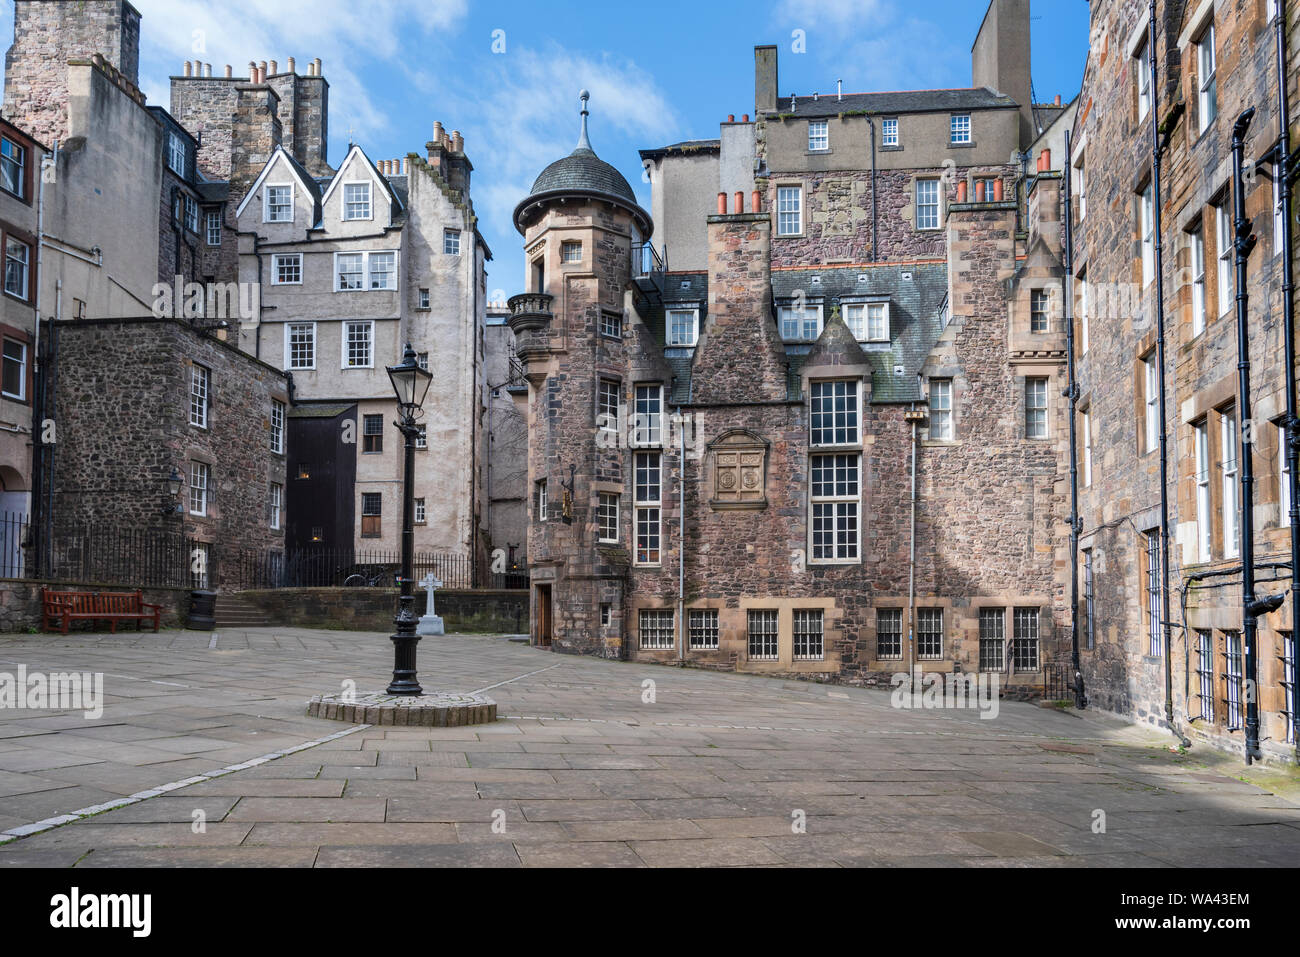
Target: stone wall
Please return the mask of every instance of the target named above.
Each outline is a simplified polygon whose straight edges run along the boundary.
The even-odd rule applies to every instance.
[[[238,596],[264,611],[272,625],[392,633],[398,605],[398,590],[371,588],[292,588],[240,592]],[[526,633],[528,626],[528,591],[466,590],[438,590],[436,594],[436,611],[444,620],[447,633]],[[416,596],[415,614],[424,615],[426,601],[422,592]],[[220,621],[221,596],[217,600],[217,616]]]
[[[68,137],[68,60],[103,56],[132,87],[138,85],[140,14],[125,0],[82,0],[56,3],[20,0],[14,4],[14,41],[6,55],[3,115],[47,146]]]
[[[42,587],[62,591],[119,592],[133,592],[138,589],[132,583],[78,582],[59,580],[0,579],[0,633],[21,633],[41,631],[43,622]],[[162,605],[160,628],[184,628],[189,612],[190,590],[175,588],[151,588],[143,590],[142,602]],[[108,623],[73,622],[68,631],[108,631]],[[131,623],[121,622],[118,631],[129,631],[135,626]],[[152,624],[141,626],[151,630]]]
[[[270,400],[288,401],[285,374],[180,321],[151,319],[65,321],[58,329],[54,519],[56,535],[82,527],[177,531],[182,526],[187,536],[215,544],[228,556],[239,550],[283,546],[283,532],[269,528],[269,482],[285,483],[285,459],[270,452]],[[207,516],[161,514],[168,503],[163,481],[174,466],[189,480],[191,462],[206,462],[210,471]],[[194,362],[209,368],[211,395],[207,429],[190,425],[190,376]],[[187,487],[178,501],[188,504]]]

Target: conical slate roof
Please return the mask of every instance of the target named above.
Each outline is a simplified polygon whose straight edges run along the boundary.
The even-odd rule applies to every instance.
[[[616,168],[600,159],[593,150],[588,137],[587,124],[588,111],[586,105],[589,95],[584,89],[581,95],[583,106],[580,139],[574,151],[546,167],[535,181],[528,197],[515,210],[515,222],[522,232],[521,217],[524,211],[539,201],[547,198],[568,195],[592,196],[608,200],[628,208],[644,221],[647,235],[651,229],[649,215],[638,205],[635,194],[625,178]]]

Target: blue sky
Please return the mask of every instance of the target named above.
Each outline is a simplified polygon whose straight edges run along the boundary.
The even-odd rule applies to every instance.
[[[524,264],[510,213],[545,164],[571,151],[578,135],[578,90],[592,91],[591,140],[600,157],[620,168],[649,208],[649,185],[643,182],[637,150],[687,139],[716,137],[719,120],[753,111],[753,46],[780,45],[780,94],[832,93],[842,77],[846,92],[970,86],[970,48],[987,6],[984,0],[671,0],[655,3],[541,3],[518,0],[167,0],[133,0],[142,15],[141,85],[150,102],[169,106],[169,75],[180,73],[185,59],[200,59],[245,75],[248,61],[296,58],[301,73],[311,58],[320,56],[330,89],[330,160],[341,161],[351,135],[374,160],[422,152],[435,120],[463,132],[474,171],[473,200],[496,261],[489,264],[488,291],[508,296],[522,287]],[[1032,0],[1034,84],[1040,102],[1077,93],[1088,47],[1087,0]],[[12,37],[12,3],[0,6],[0,34],[6,45]],[[793,53],[795,30],[805,31],[806,53]]]

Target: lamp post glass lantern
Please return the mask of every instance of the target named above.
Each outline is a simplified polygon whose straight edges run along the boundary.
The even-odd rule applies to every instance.
[[[421,368],[412,346],[407,342],[401,363],[386,368],[397,399],[399,415],[395,425],[404,437],[403,502],[402,510],[400,587],[399,608],[395,621],[396,632],[390,637],[394,644],[394,663],[393,678],[386,692],[395,695],[418,696],[424,692],[417,679],[416,650],[419,639],[412,592],[414,527],[413,516],[414,505],[413,482],[417,429],[416,418],[420,413],[432,379],[431,373]]]
[[[162,515],[170,515],[183,512],[183,507],[177,500],[184,483],[184,478],[174,465],[168,476],[162,480],[166,490],[168,504],[163,507]]]

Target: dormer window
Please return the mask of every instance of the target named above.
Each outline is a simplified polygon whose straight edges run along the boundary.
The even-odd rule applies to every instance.
[[[169,132],[169,139],[168,164],[170,169],[183,179],[186,175],[186,153],[184,141],[181,136],[174,132]]]
[[[778,308],[782,339],[788,342],[813,342],[820,336],[823,326],[821,303],[814,304],[802,303],[783,305]]]
[[[273,223],[291,223],[293,219],[293,188],[292,184],[267,186],[264,195],[264,222]]]
[[[890,339],[889,302],[875,302],[873,303],[849,303],[844,305],[844,317],[846,324],[859,342],[879,342],[888,343]]]
[[[698,337],[698,309],[670,309],[668,313],[667,330],[667,345],[671,347],[692,347],[696,345]]]
[[[343,217],[344,221],[359,220],[368,220],[372,218],[371,205],[371,183],[367,182],[360,183],[345,183],[343,189]]]

